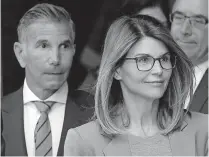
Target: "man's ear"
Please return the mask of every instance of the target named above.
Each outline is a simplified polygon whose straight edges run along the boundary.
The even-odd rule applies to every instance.
[[[17,59],[19,63],[22,68],[25,68],[26,64],[25,60],[25,56],[23,46],[21,43],[17,42],[15,42],[13,48]]]
[[[120,66],[119,69],[118,67],[114,73],[114,78],[117,80],[121,80],[121,71]]]
[[[76,44],[73,44],[73,52],[74,54],[72,55],[75,55],[76,49]]]

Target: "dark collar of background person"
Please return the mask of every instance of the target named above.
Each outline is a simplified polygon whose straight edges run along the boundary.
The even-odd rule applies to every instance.
[[[208,68],[205,73],[196,90],[193,97],[192,101],[190,105],[189,110],[203,113],[208,114]]]
[[[64,144],[68,130],[71,128],[74,128],[79,126],[88,122],[93,115],[94,113],[94,97],[88,93],[84,91],[80,90],[75,90],[73,91],[68,93],[68,95],[65,112],[65,117],[64,119],[62,132],[59,146],[57,155],[58,154],[59,156],[63,156],[64,150]]]

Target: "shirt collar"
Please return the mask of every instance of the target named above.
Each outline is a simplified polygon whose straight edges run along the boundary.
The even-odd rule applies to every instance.
[[[198,65],[196,65],[194,69],[195,69],[195,73],[205,73],[205,72],[208,68],[208,60]]]
[[[68,87],[67,80],[55,93],[45,100],[44,101],[54,101],[60,103],[66,104],[68,92]],[[30,89],[27,84],[26,79],[24,80],[23,91],[23,100],[24,104],[25,104],[32,101],[42,101],[42,100],[37,97]]]

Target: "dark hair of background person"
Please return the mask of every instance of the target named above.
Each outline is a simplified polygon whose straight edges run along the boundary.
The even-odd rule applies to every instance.
[[[168,0],[168,13],[169,15],[172,11],[173,6],[176,1],[177,0]]]
[[[128,15],[128,16],[136,14],[140,11],[145,8],[148,8],[158,6],[161,8],[168,22],[169,20],[169,11],[168,2],[169,4],[168,0],[124,0],[124,2],[117,12],[116,14],[116,18],[124,15]]]
[[[160,6],[168,21],[169,23],[169,11],[168,4],[168,0],[113,0],[105,0],[102,7],[99,18],[97,20],[97,24],[93,31],[90,35],[90,39],[88,43],[92,49],[96,50],[100,55],[102,49],[105,36],[106,33],[109,27],[114,20],[123,15],[129,15],[134,14],[138,12],[144,8],[156,6]],[[170,23],[167,24],[170,26]]]
[[[1,38],[1,43],[2,61],[1,65],[2,71],[1,78],[2,76],[2,96],[12,92],[20,88],[23,84],[25,75],[24,74],[24,69],[20,67],[18,62],[13,51],[13,45],[16,40],[17,42],[17,26],[19,21],[26,11],[33,6],[38,3],[48,3],[53,4],[64,7],[70,14],[75,24],[76,30],[76,37],[75,41],[76,45],[76,52],[73,61],[68,80],[68,83],[71,90],[76,89],[83,81],[87,73],[86,69],[80,64],[79,60],[80,54],[88,39],[88,36],[92,30],[94,24],[100,10],[103,0],[87,0],[89,1],[81,0],[1,0],[2,7],[1,14],[2,19],[1,24],[2,22],[1,33],[2,31]]]

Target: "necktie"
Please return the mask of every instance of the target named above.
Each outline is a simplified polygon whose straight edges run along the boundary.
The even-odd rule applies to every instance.
[[[51,109],[52,105],[56,102],[45,102],[38,101],[34,102],[38,110],[40,111],[41,115],[36,125],[35,132],[34,131],[35,149],[35,155],[38,156],[52,156],[52,137],[50,124],[48,116],[48,111]]]

